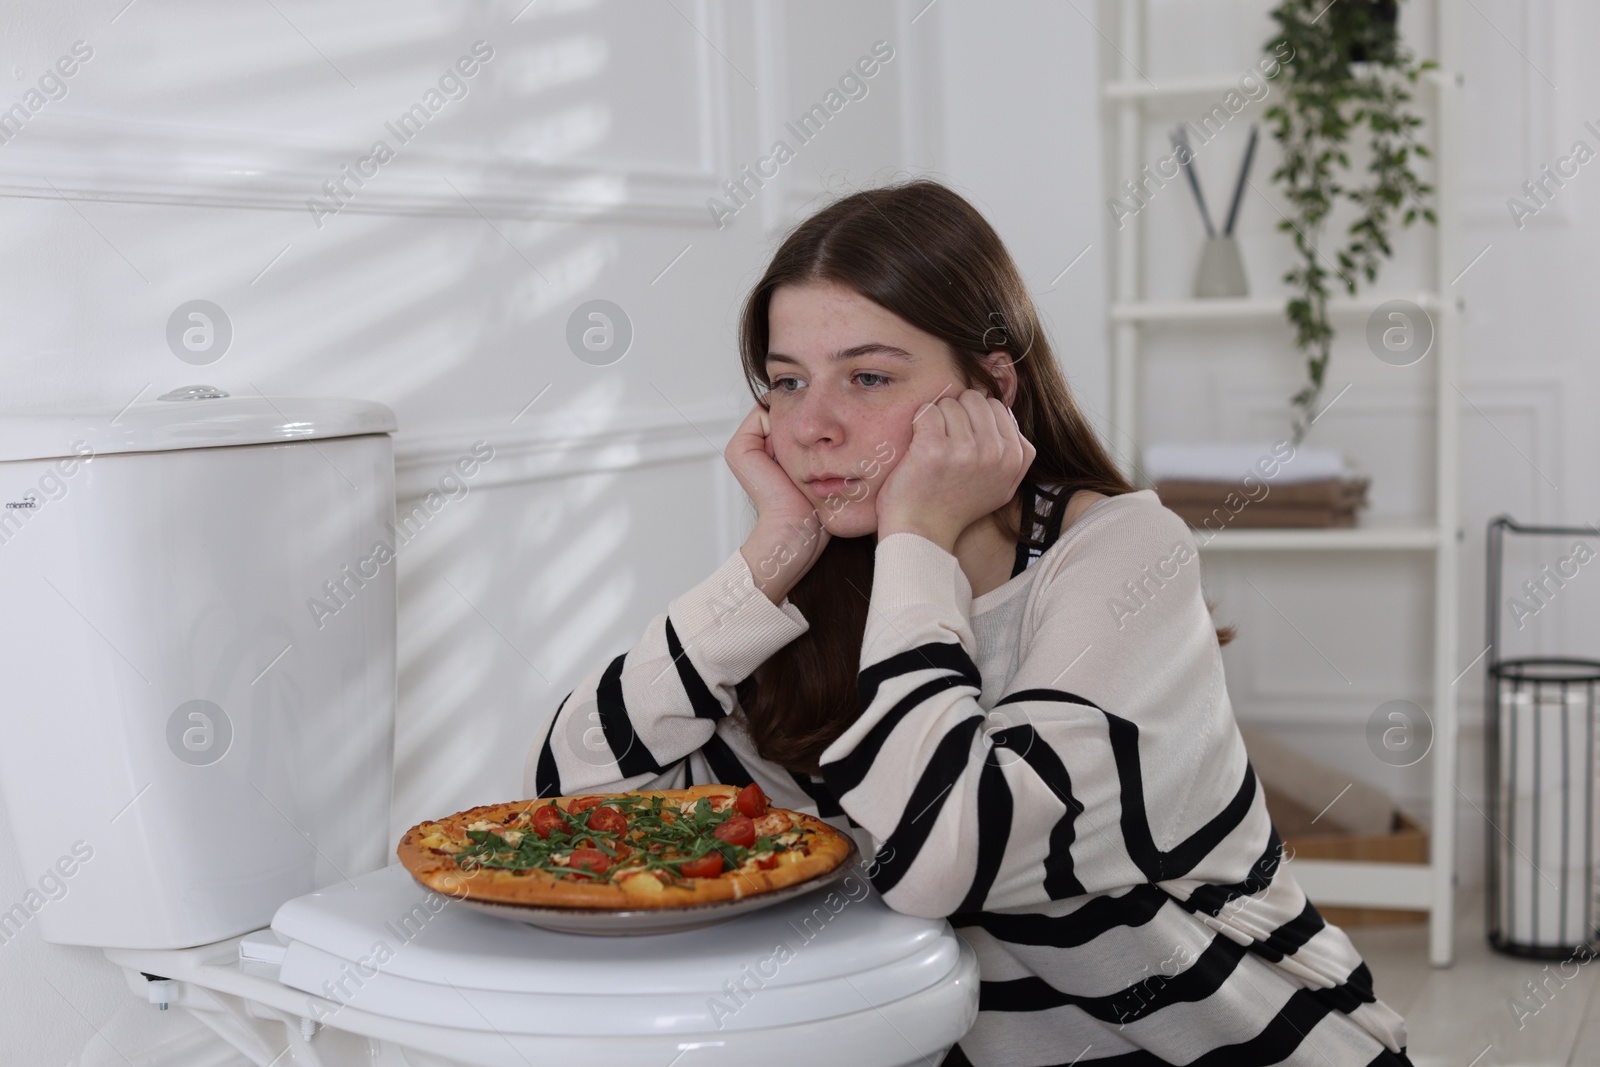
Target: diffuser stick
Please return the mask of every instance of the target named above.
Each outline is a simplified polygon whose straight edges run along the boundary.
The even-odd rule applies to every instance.
[[[1252,124],[1249,139],[1233,195],[1230,210],[1225,225],[1224,234],[1229,236],[1233,233],[1242,198],[1242,191],[1247,181],[1258,139],[1258,125]]]
[[[1197,203],[1208,239],[1216,236],[1198,181],[1197,173],[1193,165],[1193,153],[1184,127],[1180,124],[1170,138],[1181,159],[1181,163]]]

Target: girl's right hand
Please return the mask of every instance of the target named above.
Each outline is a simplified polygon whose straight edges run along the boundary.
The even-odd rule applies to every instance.
[[[727,464],[756,507],[757,521],[742,550],[757,587],[777,604],[809,569],[830,539],[812,503],[776,461],[770,440],[770,420],[767,410],[757,403],[735,431],[723,453]]]

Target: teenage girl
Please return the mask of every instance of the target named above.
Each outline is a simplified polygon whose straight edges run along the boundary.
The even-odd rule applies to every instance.
[[[1404,1019],[1374,996],[1370,972],[1342,929],[1327,923],[1298,886],[1233,718],[1216,631],[1202,594],[1199,556],[1189,528],[1152,493],[1127,483],[1077,408],[1014,262],[987,220],[952,190],[927,180],[855,193],[817,212],[788,235],[745,304],[741,326],[742,367],[757,400],[724,452],[758,517],[743,547],[651,621],[636,647],[595,668],[563,702],[528,762],[527,792],[538,796],[756,782],[775,805],[814,813],[850,830],[873,855],[871,882],[892,909],[947,920],[977,953],[982,977],[978,1020],[942,1062],[1010,1067],[1076,1063],[1337,1066],[1408,1065]]]

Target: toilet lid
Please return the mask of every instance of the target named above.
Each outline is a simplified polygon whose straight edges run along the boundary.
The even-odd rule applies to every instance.
[[[75,411],[8,411],[0,420],[0,461],[66,458],[90,455],[278,443],[392,432],[397,428],[393,410],[377,402],[338,398],[267,397],[263,394],[231,396],[206,385],[123,406]],[[176,399],[192,393],[193,399]]]
[[[346,1005],[376,1014],[467,1029],[536,1034],[660,1034],[755,1029],[806,1022],[859,1012],[930,989],[954,977],[960,945],[948,923],[893,912],[858,872],[813,893],[707,927],[666,934],[609,937],[567,934],[504,920],[454,905],[448,896],[428,890],[397,864],[289,901],[278,910],[271,928],[288,941],[279,980],[334,1005],[308,1000],[307,1017],[321,1020]]]

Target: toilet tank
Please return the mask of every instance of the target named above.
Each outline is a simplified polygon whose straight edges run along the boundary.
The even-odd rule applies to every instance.
[[[26,884],[25,896],[0,917],[0,943],[32,923],[50,943],[161,950],[200,945],[266,926],[281,902],[383,866],[388,858],[396,671],[393,413],[368,401],[235,397],[203,385],[114,411],[0,417],[0,786]]]

